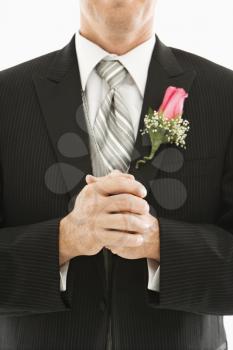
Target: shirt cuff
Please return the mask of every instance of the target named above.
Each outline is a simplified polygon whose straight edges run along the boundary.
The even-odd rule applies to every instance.
[[[68,272],[69,265],[69,261],[67,262],[60,267],[60,291],[66,291],[67,274]]]
[[[158,262],[154,259],[147,259],[148,273],[148,284],[147,288],[151,290],[159,292],[160,290],[160,266]]]
[[[160,285],[159,287],[160,277],[160,266],[158,266],[158,262],[156,260],[152,259],[147,259],[148,271],[148,277],[149,275],[148,284],[148,289],[159,292]],[[69,260],[68,262],[61,266],[60,269],[60,291],[64,291],[66,290],[66,286],[67,276],[69,265]]]

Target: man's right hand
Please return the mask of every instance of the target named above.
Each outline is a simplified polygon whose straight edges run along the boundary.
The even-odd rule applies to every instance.
[[[146,189],[142,184],[136,181],[132,175],[113,172],[106,176],[106,181],[99,181],[87,184],[78,195],[76,199],[74,209],[65,217],[60,221],[60,235],[59,239],[60,259],[60,266],[76,256],[85,255],[96,255],[104,246],[111,245],[120,245],[132,247],[136,247],[142,243],[141,234],[147,229],[146,224],[140,218],[140,216],[149,212],[149,206],[143,198],[146,196]]]

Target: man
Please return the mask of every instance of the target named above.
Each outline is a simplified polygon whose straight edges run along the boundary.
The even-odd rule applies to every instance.
[[[222,315],[233,314],[233,103],[232,95],[233,75],[231,71],[195,55],[165,46],[155,34],[153,28],[156,0],[110,0],[81,0],[80,5],[80,30],[64,49],[56,51],[0,73],[0,107],[1,215],[0,246],[0,350],[71,350],[75,349],[158,350],[227,350],[227,344]],[[185,150],[170,144],[162,145],[153,160],[136,169],[136,161],[149,153],[150,143],[140,134],[148,108],[158,110],[168,86],[183,88],[189,95],[185,103],[184,113],[190,124]]]

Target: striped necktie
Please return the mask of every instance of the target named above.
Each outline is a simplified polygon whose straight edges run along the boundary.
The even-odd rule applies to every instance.
[[[117,169],[123,172],[127,172],[129,168],[130,163],[135,141],[132,122],[127,108],[122,97],[118,91],[118,87],[126,77],[128,73],[122,64],[117,60],[101,60],[96,67],[96,71],[101,78],[106,81],[110,88],[106,96],[102,102],[97,113],[94,125],[94,133],[99,152],[109,173],[112,169]]]

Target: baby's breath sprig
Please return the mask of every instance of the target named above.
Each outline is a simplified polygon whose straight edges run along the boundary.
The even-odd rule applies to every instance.
[[[188,130],[190,129],[189,122],[183,119],[181,115],[170,119],[166,118],[162,112],[155,111],[150,107],[147,114],[145,115],[144,122],[145,126],[143,130],[140,130],[142,135],[149,134],[150,139],[151,143],[151,151],[149,155],[140,160],[136,164],[136,168],[138,168],[140,164],[145,164],[149,160],[153,159],[154,156],[161,144],[166,143],[174,144],[181,147],[185,149],[186,147],[185,138],[186,140]]]

